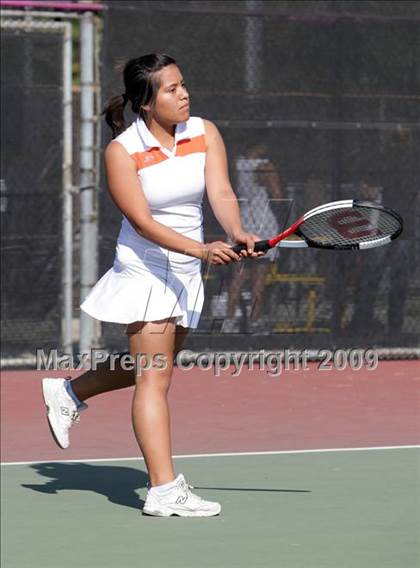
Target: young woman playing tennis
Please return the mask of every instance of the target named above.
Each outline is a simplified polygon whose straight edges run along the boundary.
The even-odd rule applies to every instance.
[[[262,254],[253,252],[254,243],[260,237],[243,231],[237,202],[229,181],[225,148],[217,128],[209,121],[190,116],[189,97],[181,72],[173,58],[162,54],[151,54],[128,61],[123,72],[125,93],[110,100],[104,111],[114,137],[105,150],[105,162],[109,191],[123,218],[113,266],[98,282],[80,308],[98,320],[127,324],[130,355],[144,354],[149,363],[140,371],[124,370],[121,365],[113,371],[103,364],[73,380],[47,378],[43,380],[43,393],[48,412],[49,425],[56,441],[63,448],[69,447],[69,429],[86,405],[83,401],[98,394],[135,385],[132,407],[132,420],[135,434],[146,463],[150,483],[143,511],[150,515],[210,516],[218,514],[222,507],[217,503],[205,501],[192,493],[182,474],[175,475],[171,454],[170,420],[167,397],[172,375],[174,355],[179,350],[188,329],[197,327],[203,303],[203,286],[201,276],[201,261],[222,265],[239,261],[242,256],[256,257]],[[203,243],[201,205],[205,187],[213,211],[226,233],[235,243],[244,245],[244,251],[238,256],[226,242]],[[138,118],[127,128],[124,122],[124,107],[128,101]]]

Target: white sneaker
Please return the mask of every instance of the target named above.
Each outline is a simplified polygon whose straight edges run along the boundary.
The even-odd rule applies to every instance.
[[[50,429],[54,439],[61,448],[65,449],[69,447],[69,430],[73,423],[79,421],[79,413],[87,408],[87,404],[83,403],[78,409],[75,402],[68,393],[65,386],[67,380],[63,378],[44,378],[42,381],[42,389],[44,401],[47,408],[47,416]]]
[[[174,515],[185,517],[207,517],[217,515],[221,512],[221,505],[216,502],[205,501],[200,497],[194,494],[190,490],[191,486],[187,484],[183,475],[179,474],[176,480],[176,485],[163,494],[159,493],[152,486],[148,491],[143,511],[144,514],[156,516],[168,517]]]

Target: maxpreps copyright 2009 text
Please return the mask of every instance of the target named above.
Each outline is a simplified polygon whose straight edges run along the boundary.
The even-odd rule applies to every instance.
[[[314,361],[315,369],[320,372],[331,371],[343,371],[347,369],[354,371],[365,369],[373,372],[378,366],[379,360],[377,351],[373,349],[322,349],[315,351],[286,349],[275,351],[267,351],[262,349],[257,352],[193,352],[189,350],[183,350],[177,353],[174,361],[176,366],[183,371],[188,371],[195,368],[205,371],[213,370],[214,376],[219,377],[223,372],[228,371],[232,377],[238,377],[244,369],[265,371],[269,376],[278,377],[284,372],[295,371],[306,371],[310,370],[309,361]],[[145,353],[139,353],[134,357],[127,353],[110,354],[106,351],[101,349],[93,349],[89,352],[76,356],[65,354],[60,354],[57,349],[51,349],[46,352],[42,349],[36,349],[36,370],[96,370],[99,364],[107,363],[111,372],[118,365],[125,371],[135,370],[137,375],[141,375],[145,371],[152,369],[162,370],[167,368],[168,361],[164,353],[149,354]]]

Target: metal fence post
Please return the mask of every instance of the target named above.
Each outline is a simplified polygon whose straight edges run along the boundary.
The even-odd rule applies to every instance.
[[[73,156],[72,158],[73,146],[72,105],[72,23],[64,23],[63,59],[63,207],[62,211],[63,225],[63,261],[62,284],[62,346],[64,353],[69,354],[73,353],[72,334],[73,304],[73,202],[72,193],[73,189],[72,172]]]
[[[262,59],[262,45],[263,27],[261,17],[255,16],[247,16],[246,21],[244,39],[244,44],[245,64],[244,68],[245,78],[245,92],[248,94],[257,94],[261,86],[261,81],[262,71],[261,67]],[[257,0],[245,0],[246,9],[249,14],[255,13],[261,6],[261,2]]]
[[[84,300],[97,279],[97,184],[95,168],[95,78],[95,67],[94,63],[95,51],[95,34],[94,13],[88,12],[82,16],[81,23],[80,46],[81,70],[81,119],[80,188],[81,192],[80,199],[80,301]],[[80,322],[80,353],[88,352],[92,347],[97,345],[99,328],[97,322],[81,311]]]

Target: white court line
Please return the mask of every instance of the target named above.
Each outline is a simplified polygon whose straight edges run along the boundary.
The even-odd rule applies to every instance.
[[[277,455],[316,453],[362,451],[387,450],[400,449],[409,449],[420,448],[420,445],[398,445],[396,446],[381,446],[369,447],[310,449],[294,450],[269,451],[251,452],[216,453],[202,454],[196,454],[174,455],[172,459],[195,458],[220,457],[254,456]],[[132,461],[143,461],[144,457],[128,457],[124,458],[103,458],[81,459],[55,460],[11,462],[1,462],[0,466],[27,465],[50,463],[84,463],[107,462]]]

